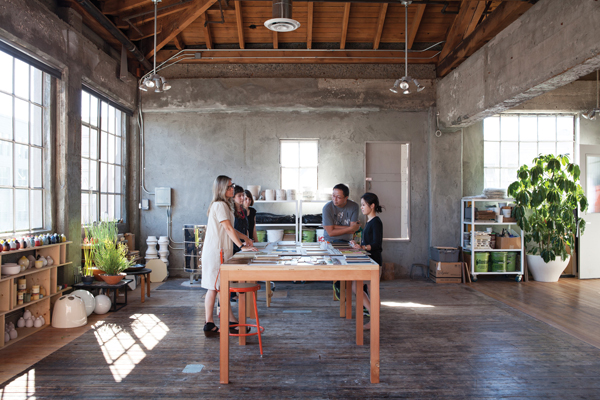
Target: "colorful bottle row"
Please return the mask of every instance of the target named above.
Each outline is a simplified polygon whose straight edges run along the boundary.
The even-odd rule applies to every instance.
[[[11,239],[4,240],[0,240],[0,252],[5,251],[17,250],[22,249],[42,246],[46,245],[55,244],[67,241],[66,236],[63,234],[60,235],[56,233],[52,234],[47,234],[35,236],[30,236],[24,237],[19,240],[15,238]]]

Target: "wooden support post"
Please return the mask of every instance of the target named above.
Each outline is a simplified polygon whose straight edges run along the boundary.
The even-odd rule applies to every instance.
[[[221,307],[220,328],[220,383],[225,384],[229,384],[229,330],[227,329],[228,325],[230,301],[229,296],[229,271],[221,271],[220,300]]]
[[[352,282],[354,281],[345,281],[346,285],[346,319],[352,319]]]
[[[370,355],[371,383],[380,383],[380,304],[379,271],[371,271],[371,277],[370,298],[371,308],[370,313],[371,317],[370,322],[371,326],[370,341]]]
[[[346,308],[345,304],[346,300],[346,285],[345,281],[341,281],[339,282],[340,286],[340,314],[340,318],[344,318],[346,315]]]
[[[356,317],[356,345],[363,345],[363,297],[364,293],[363,292],[363,281],[356,281],[356,305],[355,309]]]

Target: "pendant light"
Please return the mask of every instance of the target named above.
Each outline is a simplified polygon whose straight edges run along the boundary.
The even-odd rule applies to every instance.
[[[143,91],[154,88],[154,93],[160,93],[168,90],[172,87],[166,80],[165,78],[161,76],[156,73],[156,66],[157,50],[156,46],[157,36],[157,3],[163,0],[152,0],[154,4],[154,54],[153,58],[154,60],[154,64],[152,74],[145,76],[140,84],[139,89]]]
[[[425,89],[417,80],[408,76],[408,13],[408,7],[412,2],[412,0],[404,0],[400,2],[405,6],[405,50],[404,48],[405,56],[405,73],[403,77],[396,80],[393,86],[390,90],[391,92],[396,93],[401,89],[403,94],[411,94],[409,82],[411,81],[415,84],[417,92],[420,92]]]
[[[595,120],[596,118],[600,113],[600,70],[596,71],[597,93],[597,102],[596,107],[582,114],[583,117],[590,120]]]

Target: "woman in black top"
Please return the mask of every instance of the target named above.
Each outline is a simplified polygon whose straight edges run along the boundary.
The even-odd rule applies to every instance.
[[[252,193],[248,190],[245,190],[244,207],[247,213],[248,217],[248,232],[249,232],[248,236],[255,242],[257,237],[256,230],[256,210],[252,206],[254,205],[254,201]]]
[[[383,230],[383,225],[381,219],[375,214],[382,213],[383,209],[376,194],[366,192],[361,198],[361,210],[363,214],[367,216],[367,223],[364,230],[363,229],[361,244],[357,244],[352,241],[350,243],[353,248],[368,251],[371,258],[382,267],[382,252]],[[370,301],[367,294],[362,302],[364,306],[370,314]],[[364,329],[370,329],[370,322],[364,325]]]
[[[234,191],[234,198],[233,196],[235,210],[234,211],[234,229],[248,236],[248,230],[249,226],[248,217],[247,213],[244,207],[244,202],[245,194],[244,189],[240,186],[235,186]],[[234,247],[233,254],[238,253],[241,249],[234,243]]]

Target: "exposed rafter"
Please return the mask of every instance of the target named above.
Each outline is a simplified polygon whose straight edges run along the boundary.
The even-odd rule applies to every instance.
[[[377,50],[379,46],[384,25],[388,7],[388,3],[384,3],[380,5],[380,10],[378,18],[377,27],[376,33],[373,42],[373,49]]]
[[[153,3],[151,0],[106,0],[103,4],[101,11],[105,14],[116,15],[133,9],[142,6]]]
[[[213,48],[212,38],[210,29],[210,25],[206,23],[209,19],[208,18],[208,14],[205,13],[200,16],[200,20],[202,24],[205,40],[205,44],[208,50]]]
[[[462,0],[459,13],[456,17],[449,31],[443,48],[440,57],[442,59],[446,57],[462,40],[469,24],[470,24],[477,7],[478,1]]]
[[[420,25],[425,11],[426,5],[424,4],[418,4],[416,8],[416,12],[414,17],[412,20],[409,32],[407,48],[411,49],[413,45]]]
[[[307,4],[307,49],[312,49],[313,26],[313,18],[314,4],[311,2]]]
[[[345,3],[343,20],[342,25],[342,31],[340,43],[340,49],[345,49],[347,34],[349,19],[350,10],[351,4],[352,3],[348,2],[346,3]]]
[[[147,24],[140,27],[136,30],[130,29],[128,32],[128,38],[133,41],[137,41],[154,36],[154,24]],[[162,31],[162,24],[157,24],[157,34],[160,34]],[[141,31],[141,33],[137,31]]]
[[[278,49],[278,32],[274,31],[272,32],[273,40],[273,49]]]
[[[175,45],[178,50],[182,50],[185,49],[185,43],[182,38],[180,33],[179,35],[175,36],[173,40]]]
[[[478,2],[477,6],[472,19],[464,35],[465,38],[469,36],[475,29],[486,7],[486,3],[482,2]]]
[[[245,47],[245,43],[243,29],[243,23],[241,7],[241,1],[235,1],[235,6],[236,20],[238,36],[239,43],[239,47],[242,49],[246,48]]]

